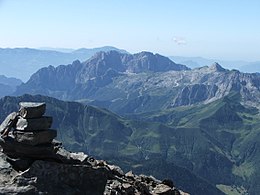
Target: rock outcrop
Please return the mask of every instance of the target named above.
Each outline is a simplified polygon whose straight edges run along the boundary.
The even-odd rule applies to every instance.
[[[117,166],[108,164],[105,160],[97,160],[83,153],[73,153],[68,151],[63,148],[61,143],[55,140],[56,134],[56,130],[50,130],[50,125],[48,117],[43,116],[45,109],[45,103],[22,103],[20,111],[15,125],[15,129],[6,136],[0,140],[1,149],[0,156],[0,194],[89,194],[93,195],[104,194],[108,195],[117,194],[159,194],[170,195],[187,194],[175,188],[172,181],[168,180],[160,181],[150,176],[140,175],[136,175],[131,172],[125,173]],[[41,120],[45,121],[40,124],[30,122],[33,120]],[[2,129],[8,120],[8,116],[1,126]],[[19,120],[24,120],[26,125],[21,125]],[[19,130],[16,129],[17,127],[26,127]],[[39,127],[45,127],[45,129],[36,129]]]

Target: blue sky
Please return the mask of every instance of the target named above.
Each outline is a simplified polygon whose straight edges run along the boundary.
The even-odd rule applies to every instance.
[[[247,60],[251,61],[260,60],[260,1],[256,0],[220,0],[216,1],[206,0],[99,0],[92,1],[84,0],[0,0],[0,47],[30,47],[34,48],[43,47],[76,48],[91,48],[109,45],[128,50],[129,52],[134,53],[145,50],[166,55],[197,56],[228,60]]]

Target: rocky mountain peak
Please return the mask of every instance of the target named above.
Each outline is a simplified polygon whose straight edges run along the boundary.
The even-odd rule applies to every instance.
[[[111,50],[109,51],[102,51],[98,52],[90,58],[93,59],[98,58],[101,59],[106,59],[104,58],[119,56],[121,53],[115,50]]]
[[[137,73],[158,72],[163,72],[173,70],[177,71],[186,70],[190,69],[183,65],[176,64],[166,57],[162,56],[158,54],[154,54],[150,52],[142,52],[135,54],[131,55],[131,54],[122,53],[113,50],[105,52],[104,51],[96,53],[93,57],[84,63],[83,64],[83,68],[78,72],[76,80],[77,83],[85,83],[91,80],[98,78],[103,77],[109,69],[122,73]]]
[[[128,66],[130,69],[131,70],[136,73],[143,72],[151,71],[152,72],[163,72],[172,70],[179,71],[183,70],[187,70],[190,69],[183,65],[177,64],[172,61],[167,57],[158,54],[154,54],[150,52],[144,51],[141,52],[133,55],[132,59],[128,62]]]
[[[149,57],[150,55],[150,57],[155,55],[151,52],[147,51],[142,51],[133,55],[136,55],[134,56],[143,57]]]
[[[92,66],[96,66],[92,63],[101,63],[106,65],[106,66],[111,68],[115,68],[115,64],[121,71],[126,71],[136,73],[144,72],[148,71],[155,72],[162,72],[170,70],[175,70],[177,71],[182,70],[186,70],[190,69],[183,65],[176,64],[173,62],[168,58],[158,54],[154,54],[150,52],[144,51],[132,55],[130,54],[121,53],[117,51],[113,50],[105,52],[104,51],[96,53],[89,61],[87,61],[88,64],[92,64]]]
[[[216,62],[214,63],[210,66],[209,67],[210,70],[219,72],[226,71],[226,69],[224,69],[221,65]]]

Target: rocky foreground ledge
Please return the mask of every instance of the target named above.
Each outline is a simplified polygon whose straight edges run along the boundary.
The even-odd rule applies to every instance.
[[[96,195],[103,194],[107,195],[118,194],[150,194],[173,195],[186,194],[176,189],[170,180],[160,181],[150,176],[140,175],[136,175],[131,172],[124,173],[118,166],[110,165],[106,161],[94,159],[82,153],[66,153],[67,163],[52,161],[54,160],[44,159],[39,160],[26,158],[15,158],[0,152],[0,194],[79,194]],[[22,171],[17,168],[25,166],[29,167]],[[31,162],[30,166],[28,162]]]
[[[83,153],[73,153],[66,150],[62,147],[62,143],[55,140],[56,134],[56,130],[49,129],[53,118],[44,116],[46,104],[42,103],[21,103],[19,112],[15,113],[11,113],[1,125],[0,128],[2,135],[0,142],[0,194],[66,194],[71,195],[75,194],[98,195],[104,194],[109,195],[123,194],[128,195],[148,195],[152,194],[173,195],[187,194],[175,188],[171,180],[160,181],[150,176],[140,175],[136,175],[131,172],[125,173],[117,166],[108,164],[105,160],[97,160]],[[12,127],[15,130],[11,131]]]

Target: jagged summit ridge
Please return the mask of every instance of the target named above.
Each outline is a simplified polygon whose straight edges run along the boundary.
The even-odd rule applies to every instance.
[[[217,71],[221,71],[219,72],[223,71],[226,71],[226,69],[224,69],[221,65],[216,62],[212,64],[209,68],[212,70]]]
[[[198,71],[198,70],[202,72],[203,73],[209,73],[213,72],[211,73],[218,72],[228,72],[228,70],[222,67],[218,62],[215,62],[209,66],[205,66],[193,69],[194,71]]]
[[[150,52],[145,52],[145,51],[131,55],[132,54],[125,54],[117,52],[112,50],[113,51],[103,52],[104,51],[99,52],[90,59],[84,63],[84,67],[82,72],[90,74],[90,67],[95,68],[96,74],[95,76],[99,76],[103,69],[103,73],[109,68],[113,69],[120,72],[130,72],[134,73],[149,72],[162,72],[172,70],[180,71],[181,70],[188,70],[187,66],[173,63],[169,58],[162,56],[158,54],[154,54]],[[102,68],[102,70],[99,69]]]

